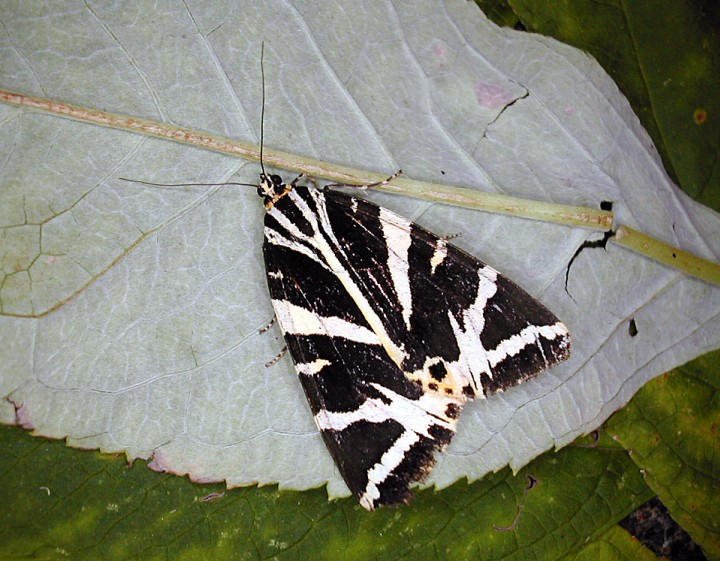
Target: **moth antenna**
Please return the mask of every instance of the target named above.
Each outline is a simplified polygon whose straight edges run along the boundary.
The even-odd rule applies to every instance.
[[[199,186],[203,187],[224,186],[242,186],[257,187],[257,185],[255,184],[235,182],[215,183],[175,183],[171,184],[167,183],[158,183],[122,177],[118,177],[117,179],[123,181],[157,187],[194,187]]]
[[[265,89],[264,66],[264,40],[261,44],[261,76],[262,92],[261,115],[260,140],[260,161],[263,178],[267,177],[264,167],[263,157],[264,135],[264,123],[265,101]]]

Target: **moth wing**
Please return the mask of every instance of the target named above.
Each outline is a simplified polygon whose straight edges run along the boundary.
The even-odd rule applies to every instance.
[[[325,191],[328,211],[340,248],[347,248],[359,277],[358,282],[373,299],[373,305],[383,316],[391,337],[407,352],[400,369],[412,379],[420,381],[425,389],[431,388],[472,397],[509,388],[568,358],[570,351],[570,337],[567,329],[554,314],[520,287],[491,267],[431,232],[385,208],[337,191]]]
[[[337,205],[325,199],[326,194],[312,188],[296,188],[266,214],[264,254],[269,289],[276,315],[317,424],[336,464],[348,486],[365,508],[407,502],[411,496],[410,485],[423,479],[433,465],[435,452],[444,448],[452,438],[464,397],[426,389],[406,375],[382,343],[385,332],[379,333],[368,319],[366,305],[374,307],[387,298],[368,294],[370,278],[383,275],[383,263],[361,263],[354,259],[353,247],[332,247],[333,257],[317,248],[343,238],[343,224],[331,225],[330,217],[335,215]],[[369,236],[365,241],[370,251],[383,242]],[[388,319],[382,307],[378,307],[380,321]],[[368,300],[359,303],[355,288]],[[338,262],[329,263],[337,255]]]

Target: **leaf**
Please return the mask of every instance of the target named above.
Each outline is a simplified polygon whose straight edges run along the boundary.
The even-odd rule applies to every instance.
[[[647,137],[616,87],[588,56],[549,39],[495,28],[471,5],[457,1],[400,5],[335,3],[314,7],[310,15],[300,3],[246,10],[216,1],[161,11],[142,2],[112,12],[101,4],[55,3],[38,14],[25,5],[3,10],[1,85],[32,94],[145,118],[158,119],[257,142],[261,106],[259,43],[265,39],[267,94],[265,139],[273,147],[390,174],[401,167],[410,176],[550,201],[595,206],[608,199],[625,224],[708,257],[718,254],[718,215],[682,196],[668,180]],[[0,107],[3,205],[0,214],[3,232],[0,337],[11,358],[2,365],[0,394],[7,396],[1,418],[78,446],[150,459],[150,468],[236,485],[279,482],[282,488],[306,489],[328,482],[331,495],[347,493],[318,435],[288,358],[269,369],[263,365],[282,348],[279,332],[257,333],[271,316],[260,255],[262,207],[252,190],[233,188],[154,189],[118,181],[118,176],[161,182],[257,181],[258,166],[216,154],[14,108]],[[573,359],[529,384],[466,408],[456,438],[429,481],[443,487],[465,476],[473,479],[509,464],[517,470],[541,452],[595,428],[652,377],[718,346],[720,290],[615,248],[582,252],[573,265],[565,292],[566,264],[583,241],[596,235],[563,227],[375,194],[371,198],[442,234],[461,233],[458,244],[509,275],[541,300],[569,325],[575,342]],[[627,333],[631,317],[639,328],[635,338]]]
[[[720,98],[716,94],[720,62],[716,54],[720,51],[720,12],[715,2],[698,3],[663,0],[659,2],[601,3],[580,1],[568,3],[521,1],[513,1],[513,8],[528,28],[546,34],[593,53],[601,64],[616,80],[655,142],[671,175],[687,193],[697,200],[720,211],[720,168],[716,165],[720,151],[720,120],[707,117],[720,114]]]
[[[220,485],[196,486],[185,479],[146,471],[142,461],[130,467],[121,459],[93,453],[72,451],[61,443],[15,436],[16,429],[1,427],[0,432],[0,472],[6,503],[14,506],[0,511],[0,558],[71,559],[244,559],[382,560],[475,559],[493,560],[556,559],[583,548],[587,539],[599,535],[652,495],[625,452],[609,440],[596,447],[574,445],[530,463],[526,471],[535,477],[538,485],[524,493],[526,473],[514,477],[508,468],[475,484],[458,483],[439,494],[429,490],[422,491],[411,508],[364,511],[353,498],[328,502],[324,490],[279,493],[274,487],[224,490]],[[517,516],[514,531],[497,531],[494,526],[509,526]]]
[[[655,561],[659,558],[622,528],[618,526],[613,526],[599,538],[589,543],[578,554],[567,557],[566,561],[594,561],[598,559],[605,561]]]
[[[623,446],[631,451],[631,456],[645,476],[649,485],[667,507],[672,516],[704,550],[709,558],[720,558],[720,469],[718,465],[718,429],[720,422],[720,352],[715,352],[654,380],[641,389],[629,405],[610,419],[608,430]]]

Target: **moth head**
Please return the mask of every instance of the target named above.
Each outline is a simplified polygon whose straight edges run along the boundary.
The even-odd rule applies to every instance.
[[[267,175],[263,173],[260,176],[260,183],[257,187],[257,192],[259,196],[263,197],[265,206],[269,208],[283,196],[284,196],[289,189],[289,187],[283,183],[282,179],[279,175],[273,174]]]

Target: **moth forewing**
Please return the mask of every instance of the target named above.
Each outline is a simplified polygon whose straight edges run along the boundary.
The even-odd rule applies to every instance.
[[[408,502],[412,484],[423,479],[432,467],[435,453],[444,449],[453,437],[461,408],[467,399],[510,387],[569,357],[570,339],[567,329],[549,310],[495,270],[431,232],[380,206],[336,191],[283,183],[279,176],[262,174],[258,191],[266,205],[264,253],[269,290],[278,321],[320,431],[346,483],[365,509]]]

